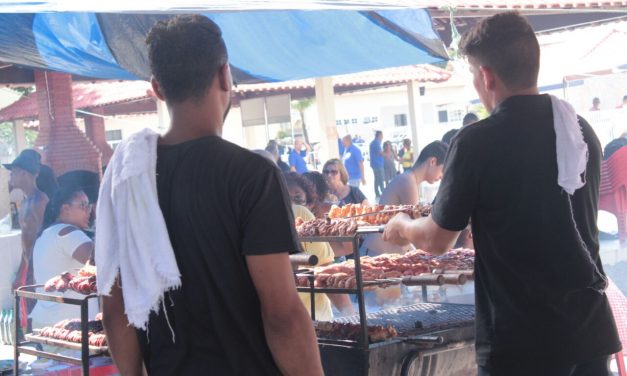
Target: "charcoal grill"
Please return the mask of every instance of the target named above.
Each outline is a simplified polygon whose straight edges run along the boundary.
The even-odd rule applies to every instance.
[[[456,376],[476,374],[474,343],[474,328],[475,310],[473,305],[442,303],[422,303],[382,310],[366,314],[363,293],[363,288],[374,284],[362,281],[359,252],[354,252],[356,281],[358,286],[354,289],[322,288],[313,288],[313,272],[310,277],[310,287],[305,288],[299,287],[298,291],[311,293],[311,306],[314,307],[314,293],[345,293],[357,295],[358,309],[359,314],[334,320],[339,323],[348,323],[361,326],[359,338],[353,340],[345,339],[318,339],[325,374],[330,375],[435,376]],[[399,335],[382,342],[372,343],[368,341],[367,328],[372,325],[393,326]],[[374,232],[380,232],[380,229],[360,229],[354,237],[316,237],[300,238],[304,242],[352,242],[354,251],[358,249],[358,240],[361,235]],[[426,296],[426,287],[423,285],[423,296]],[[312,311],[312,320],[316,316]]]

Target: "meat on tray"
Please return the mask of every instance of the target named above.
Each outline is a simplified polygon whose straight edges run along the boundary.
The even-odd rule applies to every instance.
[[[385,225],[395,214],[402,212],[407,214],[413,218],[417,218],[430,215],[431,209],[431,205],[424,205],[420,204],[416,205],[376,205],[348,204],[342,207],[333,205],[328,213],[328,217],[332,219],[339,219],[359,216],[365,222],[371,225]]]
[[[355,341],[359,339],[361,334],[361,328],[359,324],[332,322],[316,322],[314,324],[317,336],[321,338],[339,340],[351,340]],[[397,336],[398,334],[394,327],[390,326],[373,325],[367,327],[369,342],[380,342]]]
[[[81,343],[82,339],[81,323],[79,319],[65,319],[49,327],[42,328],[39,332],[39,336],[70,342]],[[101,347],[107,345],[107,340],[104,331],[101,319],[102,315],[100,314],[96,316],[96,320],[92,320],[88,322],[88,335],[89,345]]]
[[[362,275],[362,280],[366,282],[394,278],[401,278],[407,276],[416,276],[426,273],[430,273],[436,270],[473,270],[475,253],[469,249],[455,249],[439,256],[434,256],[426,252],[419,250],[410,251],[404,254],[385,254],[373,257],[364,256],[360,258]],[[356,288],[356,283],[354,259],[343,262],[314,268],[314,287],[327,288]],[[309,287],[309,276],[305,274],[297,274],[296,278],[297,286],[302,287]]]
[[[96,274],[88,274],[84,272],[80,272],[84,269],[81,269],[78,275],[73,275],[69,272],[65,272],[48,280],[44,286],[44,291],[48,292],[52,292],[56,291],[60,292],[64,292],[69,289],[82,294],[87,295],[97,292],[96,281]]]
[[[314,219],[305,221],[300,217],[296,219],[296,226],[298,235],[302,237],[325,236],[351,236],[355,234],[359,226],[385,225],[395,215],[400,212],[408,213],[412,218],[416,218],[430,214],[431,209],[431,205],[377,205],[369,206],[358,204],[347,204],[341,208],[336,206],[332,206],[327,219]]]

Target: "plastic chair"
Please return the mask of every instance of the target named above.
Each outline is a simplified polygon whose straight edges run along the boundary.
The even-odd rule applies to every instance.
[[[602,162],[601,171],[599,209],[608,211],[617,217],[619,238],[621,242],[627,241],[627,145],[618,150],[607,160]]]
[[[623,347],[627,346],[627,299],[614,283],[610,280],[606,292],[610,306],[613,312],[620,339],[623,344]],[[619,376],[627,376],[627,372],[624,359],[624,351],[614,354],[616,360]]]

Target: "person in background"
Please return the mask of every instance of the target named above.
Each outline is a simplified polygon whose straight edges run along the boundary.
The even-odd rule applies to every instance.
[[[603,156],[603,160],[607,160],[608,159],[615,153],[620,149],[626,146],[627,146],[627,132],[625,132],[619,137],[611,141],[604,147]]]
[[[94,249],[94,242],[82,231],[89,227],[92,207],[86,194],[78,187],[63,187],[56,192],[46,207],[42,230],[34,245],[33,256],[34,279],[36,284],[44,284],[50,279],[66,271],[74,274],[90,260]],[[33,327],[38,328],[45,326],[50,326],[64,319],[80,317],[80,307],[76,306],[39,300],[31,314],[33,322]],[[97,302],[94,298],[89,303],[89,315],[93,318],[97,312]],[[75,292],[68,291],[65,296],[72,298],[80,298],[83,296]]]
[[[408,169],[403,173],[394,178],[385,190],[379,203],[387,205],[417,205],[420,201],[420,187],[423,182],[432,184],[438,181],[442,178],[445,157],[448,149],[448,145],[440,141],[434,141],[423,148],[412,168]]]
[[[309,209],[317,199],[314,186],[303,176],[293,172],[285,175],[286,183],[292,204],[292,208],[295,218],[299,217],[306,221],[316,218]],[[323,321],[328,321],[333,319],[333,315],[331,303],[335,306],[342,316],[355,314],[354,308],[347,294],[316,294],[315,298],[316,320]],[[307,242],[301,243],[303,251],[308,254],[312,254],[318,256],[318,266],[326,265],[334,261],[334,253],[330,243],[318,242],[311,243]],[[299,293],[299,297],[309,312],[311,313],[311,302],[309,293]]]
[[[605,290],[608,284],[599,254],[597,221],[601,157],[601,146],[592,128],[586,120],[578,116],[571,105],[557,97],[539,94],[537,82],[540,65],[540,46],[532,26],[518,12],[504,12],[482,19],[461,38],[460,53],[467,58],[475,89],[490,116],[460,131],[447,154],[444,174],[431,216],[414,220],[403,214],[395,215],[386,226],[383,239],[400,245],[410,243],[437,256],[449,250],[470,219],[475,247],[476,354],[479,376],[529,376],[584,375],[609,376],[608,359],[622,348]]]
[[[290,153],[288,159],[289,161],[290,171],[299,173],[300,174],[304,173],[308,171],[307,165],[304,159],[307,157],[307,153],[311,150],[309,145],[304,142],[301,138],[296,138],[294,142],[294,147]]]
[[[363,162],[363,157],[359,148],[354,145],[350,135],[346,135],[343,139],[344,151],[341,156],[342,162],[344,165],[345,169],[348,173],[348,185],[359,188],[360,183],[364,185],[366,184]]]
[[[374,139],[369,146],[370,161],[370,165],[373,171],[374,175],[374,187],[376,199],[380,197],[385,187],[385,162],[384,158],[382,145],[383,135],[382,131],[376,131]]]
[[[314,171],[310,171],[302,175],[314,185],[316,193],[316,198],[311,208],[310,209],[317,218],[324,218],[329,211],[333,203],[337,201],[337,197],[331,194],[329,187],[324,177],[320,172]]]
[[[403,171],[411,169],[414,162],[413,159],[413,150],[411,146],[411,139],[407,138],[403,140],[403,146],[398,154],[400,158],[401,165],[403,169]]]
[[[344,146],[342,139],[338,137],[338,148],[339,154],[340,156],[344,154],[345,147]]]
[[[277,165],[281,170],[283,173],[287,173],[291,171],[290,166],[281,160],[277,143],[273,140],[270,140],[267,145],[265,149],[268,152],[272,155],[273,159]]]
[[[14,161],[10,164],[4,164],[4,167],[10,170],[10,178],[9,183],[11,187],[20,189],[26,196],[21,205],[19,212],[19,219],[21,231],[23,255],[16,279],[13,285],[14,288],[34,283],[32,259],[33,247],[41,228],[43,221],[44,212],[49,200],[45,193],[38,189],[36,182],[37,177],[41,169],[40,156],[35,150],[27,149],[22,151]]]
[[[449,146],[459,131],[459,129],[451,129],[444,134],[441,141]],[[462,127],[464,127],[478,121],[479,120],[477,115],[471,112],[468,112],[464,117],[462,121]]]
[[[462,126],[464,127],[471,124],[476,122],[480,120],[479,119],[478,117],[475,113],[471,112],[468,112],[464,117],[462,121]]]
[[[594,97],[592,102],[592,106],[589,111],[600,111],[600,100],[598,97]]]
[[[163,136],[143,130],[118,145],[103,178],[97,210],[96,262],[98,269],[98,290],[102,297],[103,321],[111,353],[121,375],[201,375],[323,375],[314,327],[298,296],[288,254],[299,249],[291,207],[282,173],[271,161],[222,139],[224,121],[230,109],[233,85],[227,51],[220,28],[208,18],[200,15],[183,15],[159,21],[150,31],[146,41],[152,76],[151,84],[155,95],[166,103],[170,116],[170,128]],[[135,200],[111,199],[113,193],[132,196]],[[135,244],[153,245],[149,251]],[[129,258],[143,262],[127,262]]]
[[[359,204],[368,205],[368,202],[365,196],[358,187],[348,185],[349,177],[348,173],[339,159],[330,159],[324,164],[322,172],[332,193],[337,197],[338,201],[337,205],[341,207],[347,204]]]
[[[36,182],[38,189],[46,194],[50,200],[54,195],[59,188],[59,185],[57,181],[53,170],[49,166],[42,164],[39,173],[37,177]]]
[[[397,176],[386,188],[382,195],[379,203],[383,205],[416,205],[420,203],[420,188],[422,183],[425,182],[432,184],[438,181],[442,178],[444,162],[448,148],[449,146],[439,141],[434,141],[426,146],[421,152],[417,160],[412,168]],[[375,256],[384,253],[403,253],[413,248],[410,244],[402,247],[392,243],[384,242],[380,234],[371,234],[366,237],[361,248],[362,255]]]
[[[386,188],[390,182],[397,174],[396,164],[395,163],[398,157],[391,142],[387,141],[383,143],[384,170],[384,179]]]

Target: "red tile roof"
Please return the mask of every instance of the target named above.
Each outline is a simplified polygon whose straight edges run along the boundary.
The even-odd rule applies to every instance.
[[[446,81],[451,77],[451,73],[445,70],[429,65],[413,65],[394,68],[390,68],[337,76],[333,77],[334,86],[339,87],[380,85],[391,84],[389,85],[404,83],[409,81],[432,82],[442,82]],[[239,93],[248,92],[279,91],[283,91],[293,89],[315,88],[315,79],[303,79],[301,80],[244,85],[239,85],[234,91]]]
[[[144,100],[149,97],[154,96],[149,83],[142,81],[101,81],[94,83],[76,83],[73,87],[73,100],[75,109],[83,109]],[[450,79],[451,73],[439,68],[426,66],[410,66],[372,71],[334,77],[335,86],[366,86],[403,83],[412,80],[424,82],[442,82]],[[36,93],[32,93],[27,96],[0,110],[0,121],[9,121],[19,119],[34,119],[38,118],[37,97]],[[256,93],[267,91],[285,90],[305,88],[312,88],[316,85],[314,79],[299,80],[274,83],[266,83],[250,85],[240,85],[234,90],[239,93],[251,92]]]
[[[77,83],[73,85],[73,95],[74,107],[77,109],[82,109],[109,105],[118,103],[131,102],[135,100],[144,99],[150,96],[150,84],[143,81],[102,81],[95,83]],[[32,93],[27,96],[13,103],[0,111],[0,121],[9,121],[17,119],[34,119],[38,117],[37,98],[36,93]]]

